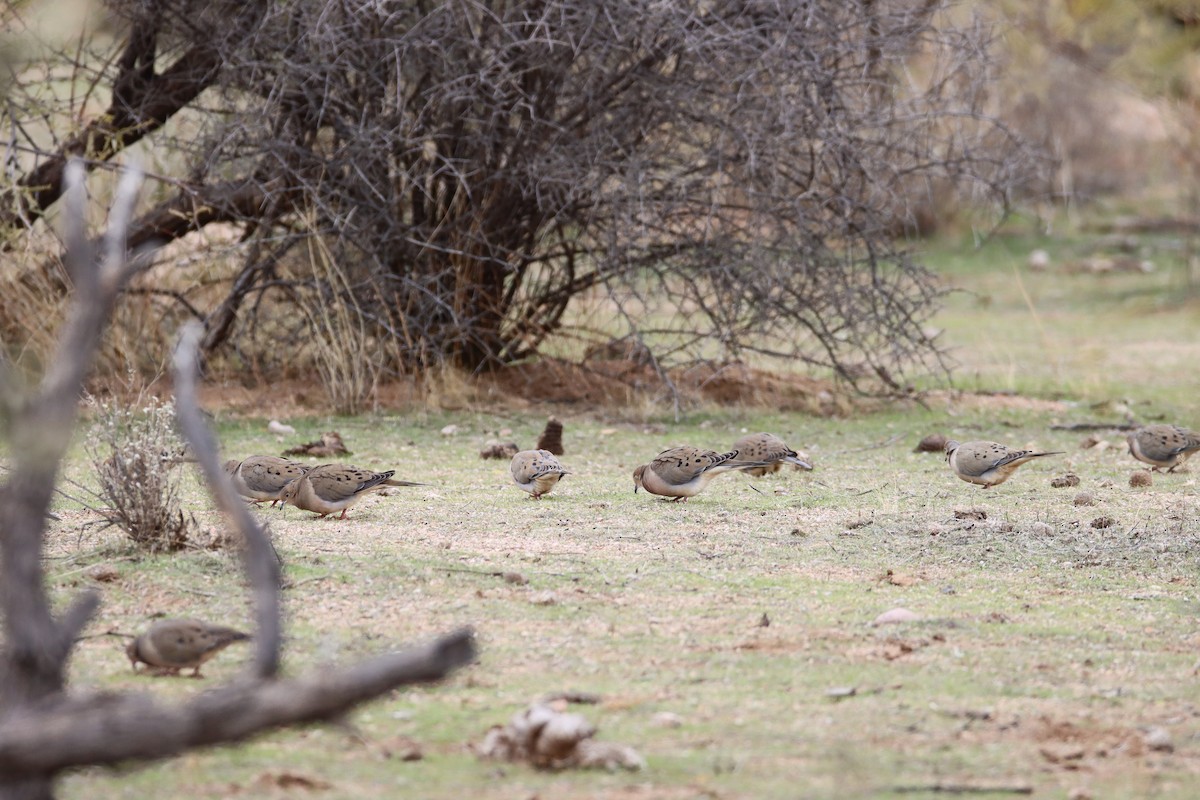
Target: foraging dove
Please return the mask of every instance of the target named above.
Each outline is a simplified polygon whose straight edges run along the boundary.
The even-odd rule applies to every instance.
[[[192,678],[201,678],[200,669],[203,664],[232,643],[250,639],[249,635],[231,628],[213,625],[194,619],[165,619],[155,623],[144,633],[136,637],[125,649],[135,673],[139,662],[147,664],[159,675],[178,675],[181,669],[193,668]]]
[[[953,439],[945,443],[946,460],[956,475],[965,481],[980,485],[986,488],[1003,483],[1021,465],[1032,459],[1050,455],[1064,454],[1060,451],[1052,452],[1036,452],[1029,450],[1016,450],[999,443],[987,441],[974,441],[961,444]]]
[[[633,473],[635,492],[643,488],[649,493],[673,498],[677,502],[700,493],[713,478],[728,471],[769,466],[765,461],[741,461],[737,450],[722,454],[713,451],[683,446],[662,451],[652,462],[637,467]]]
[[[1153,469],[1166,469],[1170,473],[1183,464],[1193,452],[1200,449],[1200,435],[1182,427],[1163,424],[1156,424],[1140,428],[1126,437],[1131,455],[1138,460],[1151,465]]]
[[[286,484],[306,473],[311,467],[300,462],[276,456],[251,456],[241,461],[231,460],[224,463],[225,472],[230,475],[235,488],[241,496],[256,504],[268,501],[273,505],[279,500],[280,492]]]
[[[563,475],[569,474],[562,466],[554,455],[546,449],[520,451],[513,457],[510,468],[513,479],[518,487],[532,496],[535,500],[551,491]]]
[[[749,468],[745,470],[748,474],[759,477],[779,471],[786,462],[802,469],[811,470],[814,468],[807,460],[800,458],[798,453],[790,448],[778,437],[769,433],[763,432],[743,436],[732,445],[742,459],[768,462],[769,466],[763,467]]]
[[[287,484],[281,491],[279,497],[281,505],[291,504],[324,517],[338,511],[342,512],[339,519],[345,519],[347,510],[366,494],[388,486],[419,486],[424,484],[392,479],[394,470],[380,473],[343,464],[327,464],[312,468],[306,473]]]

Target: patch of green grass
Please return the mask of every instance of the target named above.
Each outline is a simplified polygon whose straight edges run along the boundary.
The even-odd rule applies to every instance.
[[[1139,416],[1192,413],[1194,385],[1187,376],[1200,354],[1200,315],[1196,314],[1199,287],[1188,281],[1183,242],[1169,237],[1142,237],[1126,252],[1102,245],[1107,240],[1091,237],[996,236],[981,247],[935,245],[925,254],[927,263],[954,289],[934,324],[944,330],[942,340],[957,361],[956,384],[967,390],[1006,391],[1092,403],[1129,398]],[[1122,258],[1148,262],[1155,267],[1151,273],[1116,272],[1103,274],[1071,271],[1088,257]],[[1043,272],[1029,269],[1029,254],[1038,248],[1050,254],[1050,264]]]

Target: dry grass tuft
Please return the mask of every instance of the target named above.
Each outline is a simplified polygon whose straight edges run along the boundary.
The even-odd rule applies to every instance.
[[[99,479],[98,498],[105,506],[100,510],[107,523],[120,527],[138,547],[154,552],[171,552],[184,548],[198,527],[193,517],[183,513],[180,500],[182,473],[176,466],[184,447],[176,432],[174,405],[147,398],[131,407],[94,401],[95,421],[85,441],[85,449]]]

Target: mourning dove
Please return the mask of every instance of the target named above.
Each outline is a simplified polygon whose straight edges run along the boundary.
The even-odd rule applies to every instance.
[[[231,628],[213,625],[194,619],[165,619],[155,623],[144,633],[136,637],[125,649],[135,673],[139,662],[145,663],[161,675],[178,675],[181,669],[193,668],[192,678],[201,678],[200,669],[203,664],[232,643],[249,639],[249,635]]]
[[[1157,424],[1143,427],[1127,435],[1127,441],[1131,455],[1138,460],[1151,465],[1155,469],[1161,468],[1171,472],[1183,464],[1193,452],[1200,449],[1200,435],[1185,428],[1163,424]]]
[[[424,484],[392,479],[394,470],[380,473],[343,464],[327,464],[312,468],[306,473],[287,484],[281,491],[279,497],[281,504],[292,504],[299,508],[316,513],[323,517],[338,511],[342,512],[339,519],[346,518],[346,511],[366,494],[388,486],[419,486]]]
[[[311,466],[293,460],[276,456],[251,456],[239,462],[233,459],[224,463],[224,469],[230,476],[235,488],[241,496],[256,504],[269,501],[274,505],[278,500],[280,492],[286,484],[306,473]]]
[[[798,453],[790,448],[778,437],[770,433],[762,432],[744,436],[735,441],[732,449],[737,451],[739,459],[769,462],[767,467],[746,468],[746,472],[757,477],[761,477],[780,470],[784,464],[788,463],[805,470],[813,470],[812,466],[807,460],[800,458]]]
[[[519,451],[513,458],[510,466],[512,477],[519,488],[528,493],[536,500],[551,491],[563,475],[568,474],[552,453],[546,449]]]
[[[767,462],[739,460],[737,451],[720,454],[714,451],[682,446],[663,451],[652,462],[637,467],[633,473],[635,492],[643,488],[650,493],[682,500],[700,493],[713,478],[728,471],[768,466]]]
[[[1036,452],[1029,450],[1016,450],[999,443],[987,441],[974,441],[961,444],[953,439],[945,443],[945,450],[947,462],[958,477],[965,481],[980,485],[986,488],[1003,483],[1021,465],[1034,458],[1051,455],[1064,454],[1060,451],[1052,452]]]

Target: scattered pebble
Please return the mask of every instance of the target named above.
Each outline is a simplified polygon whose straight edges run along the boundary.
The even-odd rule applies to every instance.
[[[857,687],[849,686],[831,687],[825,691],[824,696],[835,699],[841,699],[857,695]]]
[[[665,711],[655,713],[651,719],[651,724],[657,727],[668,728],[678,728],[682,726],[683,721],[681,716],[673,712]]]
[[[1173,752],[1175,748],[1170,733],[1162,727],[1152,726],[1143,730],[1142,735],[1143,742],[1147,748],[1153,751],[1166,752]]]
[[[534,605],[545,606],[554,605],[559,601],[553,591],[546,590],[532,594],[529,598],[529,602]]]
[[[1031,272],[1045,272],[1051,263],[1050,254],[1045,249],[1036,249],[1031,251],[1027,259],[1027,265]]]
[[[873,620],[872,626],[877,626],[887,624],[897,624],[916,621],[920,619],[919,615],[903,607],[897,607],[882,613]]]
[[[914,452],[930,452],[939,453],[943,452],[947,437],[943,434],[937,433],[927,435],[921,439],[914,449]]]
[[[1134,488],[1151,486],[1153,482],[1151,474],[1149,470],[1137,470],[1131,474],[1129,481],[1129,485]]]
[[[270,433],[281,435],[290,435],[296,433],[296,429],[292,426],[285,424],[273,419],[269,421],[267,428]]]
[[[457,434],[459,429],[457,425],[453,424],[449,424],[442,428],[440,432],[442,436],[453,436]]]
[[[514,442],[506,442],[490,441],[481,450],[479,454],[481,459],[495,459],[499,460],[512,459],[519,451],[518,445]]]
[[[106,564],[97,564],[87,569],[85,573],[87,577],[95,581],[103,583],[115,582],[120,579],[120,572],[115,568]]]
[[[1052,479],[1050,483],[1051,487],[1056,488],[1076,487],[1080,484],[1080,480],[1079,476],[1073,473],[1066,474]]]
[[[1091,506],[1095,504],[1096,500],[1094,496],[1087,492],[1080,492],[1074,497],[1074,506]]]

